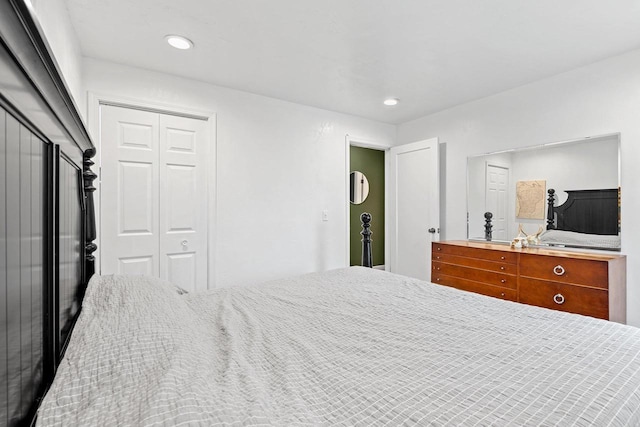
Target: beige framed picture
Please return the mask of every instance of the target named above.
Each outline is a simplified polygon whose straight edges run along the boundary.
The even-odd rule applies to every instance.
[[[523,219],[537,219],[544,220],[545,216],[546,192],[546,180],[533,180],[531,181],[518,181],[516,184],[516,217]]]

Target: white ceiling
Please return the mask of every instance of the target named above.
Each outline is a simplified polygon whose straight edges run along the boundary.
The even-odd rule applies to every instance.
[[[351,114],[389,123],[400,123],[556,74],[640,47],[640,0],[388,0],[66,0],[67,6],[84,55],[163,72],[303,104]],[[192,51],[179,51],[169,47],[162,38],[171,33],[184,35],[196,43]],[[386,107],[381,103],[385,97],[397,97],[402,101],[397,107]]]

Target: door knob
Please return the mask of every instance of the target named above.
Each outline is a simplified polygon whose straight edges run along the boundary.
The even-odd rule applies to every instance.
[[[429,227],[428,232],[434,234],[432,233],[436,233],[436,229],[434,228],[430,228]]]

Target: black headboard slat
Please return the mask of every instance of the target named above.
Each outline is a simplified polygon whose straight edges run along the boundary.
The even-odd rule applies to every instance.
[[[4,109],[0,107],[0,149],[2,160],[0,206],[3,212],[0,236],[0,247],[2,270],[0,285],[4,315],[0,316],[3,336],[0,340],[4,358],[0,360],[0,370],[6,386],[0,396],[1,415],[9,426],[35,412],[35,399],[41,391],[46,368],[45,323],[49,302],[45,293],[45,279],[49,273],[46,258],[45,220],[48,207],[44,191],[47,174],[48,145]]]
[[[83,226],[84,196],[81,169],[62,154],[59,159],[58,170],[60,184],[58,202],[59,252],[59,260],[57,318],[58,325],[57,330],[58,349],[57,354],[61,357],[68,341],[72,327],[79,312],[84,289],[83,282],[84,254]]]

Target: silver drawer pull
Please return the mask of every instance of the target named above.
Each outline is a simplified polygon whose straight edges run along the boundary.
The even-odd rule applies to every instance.
[[[502,279],[501,282],[502,283],[506,283],[506,279]]]
[[[559,294],[554,295],[553,299],[556,304],[561,305],[565,302],[565,298],[562,294],[558,293]]]
[[[565,270],[563,266],[562,265],[558,265],[553,268],[554,275],[561,276],[565,274]]]
[[[505,257],[503,256],[501,256],[501,260],[505,260]]]
[[[506,267],[502,266],[501,265],[500,270],[505,270],[505,268]]]
[[[186,240],[182,240],[181,245],[185,247],[188,245],[188,241],[185,239]]]
[[[437,247],[437,251],[441,251],[441,248],[439,247]]]
[[[500,296],[505,297],[505,293],[504,292],[500,294],[502,295]]]

